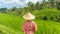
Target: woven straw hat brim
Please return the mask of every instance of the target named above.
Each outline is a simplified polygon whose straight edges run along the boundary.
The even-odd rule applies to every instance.
[[[31,20],[35,19],[35,16],[30,13],[27,14],[22,17],[27,20]]]

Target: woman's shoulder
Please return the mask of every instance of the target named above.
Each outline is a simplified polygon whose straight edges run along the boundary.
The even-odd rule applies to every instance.
[[[33,21],[32,22],[33,24],[37,24]]]

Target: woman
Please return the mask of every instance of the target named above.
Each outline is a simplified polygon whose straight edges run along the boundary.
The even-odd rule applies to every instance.
[[[34,17],[31,13],[27,13],[27,14],[22,17],[26,20],[23,24],[22,27],[22,31],[26,33],[24,34],[35,34],[33,33],[37,31],[37,26],[35,22],[31,20],[35,19],[35,15]]]

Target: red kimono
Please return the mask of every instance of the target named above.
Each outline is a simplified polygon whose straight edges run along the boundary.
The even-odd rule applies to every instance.
[[[27,34],[34,34],[35,31],[37,31],[37,26],[34,21],[29,20],[25,22],[24,23],[22,26],[22,31],[26,33]]]

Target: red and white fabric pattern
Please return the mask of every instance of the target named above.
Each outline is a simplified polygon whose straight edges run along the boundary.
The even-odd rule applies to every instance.
[[[37,31],[37,26],[35,22],[33,21],[29,21],[29,20],[25,22],[24,22],[22,26],[22,31],[26,33],[27,34],[35,34],[33,33]]]

